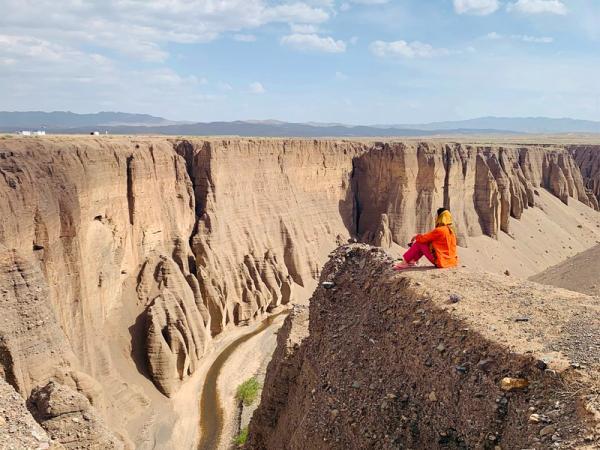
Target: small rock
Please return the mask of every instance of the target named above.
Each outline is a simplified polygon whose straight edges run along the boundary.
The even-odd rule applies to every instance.
[[[332,411],[331,409],[331,414],[334,418],[338,416],[339,414],[339,410],[335,409],[333,409]]]
[[[356,381],[354,381],[351,386],[356,389],[360,388],[361,385],[360,382]]]
[[[440,352],[444,352],[446,349],[445,345],[442,343],[440,343],[436,348],[436,350]]]
[[[2,416],[0,416],[0,427],[4,426],[6,423],[6,419]]]
[[[328,289],[333,289],[331,288],[335,287],[335,283],[330,281],[326,281],[321,284],[323,288]]]
[[[540,430],[539,435],[543,437],[545,436],[554,434],[556,431],[556,427],[553,425],[549,425],[544,427]]]
[[[503,273],[507,276],[510,276],[510,272],[511,271],[507,270]]]
[[[477,363],[477,367],[481,370],[485,371],[486,372],[490,371],[495,362],[491,359],[483,359],[485,360],[481,360]]]
[[[451,294],[449,298],[450,302],[453,303],[458,303],[461,299],[461,297],[457,294]]]
[[[506,377],[501,380],[500,384],[500,388],[505,391],[512,391],[518,389],[522,389],[528,387],[529,383],[527,379],[521,378],[516,378]]]
[[[515,318],[515,322],[528,322],[530,320],[529,317],[524,316],[520,316]]]
[[[529,421],[533,423],[538,423],[540,422],[540,418],[539,414],[534,414],[536,413],[532,414],[531,414],[529,418]]]
[[[548,367],[546,362],[542,360],[537,360],[535,364],[536,367],[541,370],[546,370],[547,368]]]
[[[435,402],[437,401],[437,397],[434,390],[428,396],[428,400],[431,402]]]
[[[467,372],[467,368],[464,366],[459,365],[455,367],[456,371],[462,374],[468,373]]]

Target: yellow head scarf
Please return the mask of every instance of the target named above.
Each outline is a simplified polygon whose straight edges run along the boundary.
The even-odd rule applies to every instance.
[[[451,225],[453,224],[453,221],[451,213],[449,211],[445,210],[437,217],[436,222],[436,226]]]
[[[453,219],[451,214],[448,210],[444,211],[437,217],[436,222],[436,227],[445,226],[449,226],[450,230],[454,233]]]

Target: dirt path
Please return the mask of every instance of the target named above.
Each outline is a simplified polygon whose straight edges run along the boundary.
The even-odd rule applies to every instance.
[[[217,382],[220,374],[223,367],[238,347],[249,340],[273,327],[277,318],[290,312],[286,310],[278,314],[269,317],[262,322],[260,326],[253,331],[238,338],[227,346],[217,357],[208,371],[205,379],[201,397],[200,410],[200,427],[201,433],[199,446],[199,450],[212,450],[218,448],[223,433],[223,429],[225,425],[224,415],[224,411],[217,386]]]

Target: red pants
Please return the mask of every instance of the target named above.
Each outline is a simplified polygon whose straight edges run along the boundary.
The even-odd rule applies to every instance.
[[[424,244],[415,242],[408,250],[403,256],[404,260],[410,263],[417,262],[421,257],[425,256],[431,263],[435,265],[435,259],[430,249],[428,244]]]

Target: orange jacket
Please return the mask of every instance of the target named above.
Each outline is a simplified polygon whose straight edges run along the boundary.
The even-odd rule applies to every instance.
[[[456,236],[446,224],[442,226],[439,226],[430,232],[425,234],[420,234],[416,236],[416,242],[426,244],[430,244],[433,250],[437,267],[444,268],[456,267],[458,262]]]

